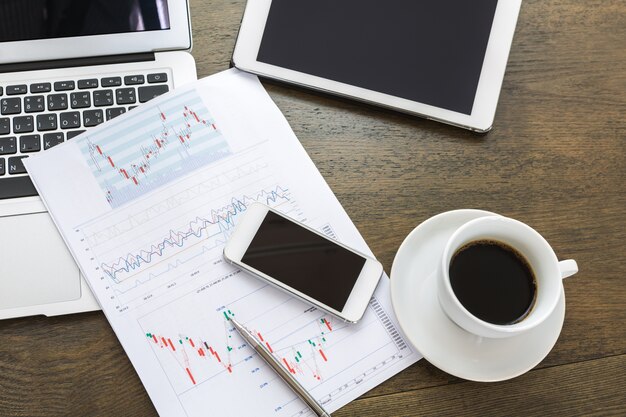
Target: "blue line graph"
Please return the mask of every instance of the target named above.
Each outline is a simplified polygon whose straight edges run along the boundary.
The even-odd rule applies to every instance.
[[[214,247],[225,243],[235,225],[237,217],[244,212],[249,204],[257,201],[272,206],[280,202],[289,201],[289,194],[288,189],[278,186],[269,190],[263,190],[253,196],[244,195],[240,197],[233,197],[230,203],[218,209],[212,209],[207,217],[197,216],[186,224],[181,230],[169,229],[162,240],[146,249],[142,249],[135,253],[129,253],[109,263],[101,263],[101,268],[108,277],[118,284],[132,277],[130,273],[156,261],[164,258],[170,251],[175,252],[177,248],[182,248],[189,244],[190,240],[197,241],[212,240]]]
[[[220,245],[218,241],[215,246],[203,245],[199,251],[193,252],[189,257],[178,257],[171,262],[168,262],[165,268],[158,272],[151,272],[142,278],[135,278],[134,282],[125,281],[125,287],[119,286],[113,289],[117,296],[125,294],[134,290],[140,286],[145,284],[153,280],[163,277],[167,279],[169,277],[173,279],[170,280],[176,280],[180,278],[180,274],[170,276],[170,273],[179,269],[180,268],[184,269],[189,264],[196,265],[200,259],[200,261],[207,258],[215,247]],[[210,259],[209,261],[200,263],[201,266],[204,263],[211,263]],[[183,270],[182,275],[187,275]]]

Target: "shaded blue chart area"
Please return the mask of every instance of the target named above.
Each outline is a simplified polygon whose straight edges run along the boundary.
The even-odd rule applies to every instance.
[[[80,138],[77,144],[101,190],[104,197],[113,208],[121,206],[159,187],[232,154],[227,141],[219,129],[218,125],[194,89],[179,95],[160,105],[145,105],[132,111],[133,117],[112,124],[110,128]]]

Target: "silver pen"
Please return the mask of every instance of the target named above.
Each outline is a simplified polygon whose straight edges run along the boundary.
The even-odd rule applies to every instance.
[[[257,341],[248,330],[233,318],[229,318],[235,328],[243,338],[259,355],[281,378],[311,409],[318,417],[331,417],[311,395],[306,390],[273,356],[265,346]]]

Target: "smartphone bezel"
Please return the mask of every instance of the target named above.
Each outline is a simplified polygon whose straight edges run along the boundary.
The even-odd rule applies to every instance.
[[[239,221],[232,235],[224,248],[224,256],[227,261],[239,267],[243,270],[264,280],[270,284],[315,306],[347,322],[356,323],[362,318],[383,272],[382,264],[372,257],[363,254],[339,242],[329,238],[325,235],[260,203],[255,203],[247,207],[245,215]],[[339,246],[364,258],[365,262],[345,304],[341,311],[335,309],[286,284],[279,280],[242,262],[242,259],[252,240],[256,234],[268,211],[272,211],[278,215],[322,237]]]

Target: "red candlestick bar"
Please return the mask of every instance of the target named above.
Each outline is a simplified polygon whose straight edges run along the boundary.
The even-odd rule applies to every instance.
[[[295,374],[295,370],[289,365],[285,358],[283,358],[283,362],[284,362],[287,368],[291,373]]]
[[[332,329],[330,323],[329,324],[328,320],[324,319],[324,321],[326,325],[330,332],[331,330],[332,332]]]
[[[191,380],[194,385],[196,384],[195,380],[190,370],[188,369],[190,368],[185,368]]]

